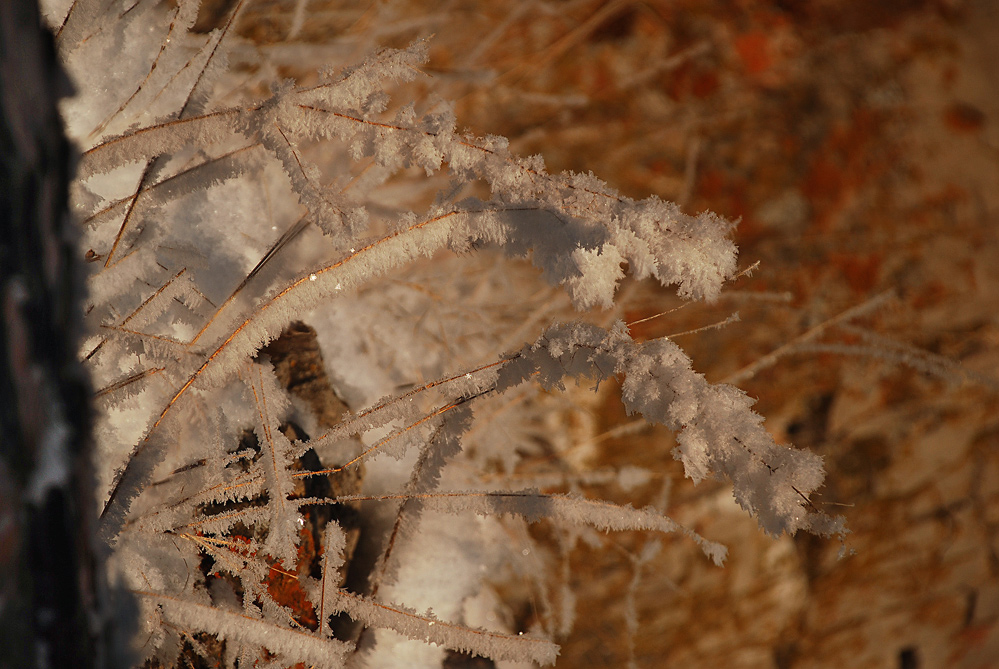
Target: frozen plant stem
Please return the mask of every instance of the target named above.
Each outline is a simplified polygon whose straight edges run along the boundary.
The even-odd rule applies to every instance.
[[[244,667],[265,659],[280,666],[391,666],[392,649],[410,642],[427,666],[441,665],[444,648],[500,660],[554,664],[559,650],[548,630],[483,629],[466,623],[463,606],[485,590],[484,575],[517,558],[497,550],[493,539],[506,524],[550,520],[555,526],[682,533],[720,565],[726,550],[650,508],[636,509],[580,496],[496,485],[497,461],[512,469],[529,449],[515,442],[544,401],[524,399],[522,415],[474,432],[478,408],[531,388],[559,394],[566,380],[620,379],[626,410],[678,432],[676,456],[694,481],[716,476],[731,480],[736,501],[772,536],[804,530],[829,536],[845,530],[809,500],[824,476],[818,456],[774,443],[741,390],[707,383],[670,339],[634,342],[624,324],[560,323],[529,335],[532,342],[500,357],[482,355],[482,335],[440,322],[479,364],[455,369],[448,339],[419,338],[406,319],[417,298],[400,290],[429,257],[440,263],[449,252],[471,265],[480,249],[530,260],[548,284],[563,289],[578,311],[612,307],[624,273],[674,287],[683,299],[713,300],[737,271],[730,223],[708,212],[692,217],[667,201],[626,199],[594,175],[547,173],[541,157],[515,157],[504,139],[459,132],[450,105],[403,105],[390,114],[387,89],[422,76],[428,43],[378,51],[359,64],[323,70],[316,86],[272,81],[269,97],[236,103],[217,97],[243,2],[208,36],[191,33],[199,2],[137,3],[74,0],[68,8],[51,8],[61,53],[81,92],[63,111],[84,151],[73,196],[90,273],[89,340],[83,351],[101,407],[98,431],[108,493],[102,504],[100,536],[113,547],[113,577],[134,592],[143,611],[142,654],[167,666],[200,633],[218,638],[224,652],[200,642],[194,652]],[[325,427],[280,380],[265,346],[303,317],[323,321],[329,368],[352,409]],[[450,182],[425,211],[386,213],[377,189],[415,172]],[[358,540],[342,519],[351,512],[366,520],[367,573],[352,582],[341,579]],[[468,278],[435,283],[440,303],[470,307]],[[524,320],[482,314],[501,342]],[[442,552],[453,567],[447,583],[433,580]],[[332,616],[347,617],[365,633],[360,642]],[[363,478],[362,491],[338,489],[342,476]],[[306,3],[299,2],[290,32],[302,31]],[[322,146],[324,166],[311,163],[312,145]],[[435,379],[400,392],[412,378]]]

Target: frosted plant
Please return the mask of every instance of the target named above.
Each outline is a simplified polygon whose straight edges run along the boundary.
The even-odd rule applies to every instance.
[[[591,174],[548,174],[541,158],[512,156],[504,139],[459,132],[449,104],[393,104],[385,89],[421,76],[427,43],[378,51],[357,65],[328,67],[313,86],[274,80],[269,96],[228,104],[225,56],[242,2],[222,28],[206,36],[191,33],[199,2],[76,0],[47,7],[62,55],[80,90],[63,112],[83,151],[73,195],[88,267],[90,337],[81,350],[99,392],[97,438],[108,492],[100,503],[100,539],[113,548],[109,568],[142,608],[135,652],[155,666],[169,666],[181,651],[213,657],[229,666],[435,666],[448,648],[502,661],[553,664],[559,652],[550,630],[489,629],[467,622],[469,601],[482,600],[484,577],[514,557],[501,550],[502,518],[549,519],[558,526],[682,533],[720,565],[726,550],[650,508],[638,509],[530,487],[498,487],[481,473],[494,461],[511,471],[518,457],[515,437],[545,405],[530,389],[558,392],[566,380],[621,379],[626,409],[678,432],[676,456],[694,481],[720,476],[731,481],[735,498],[768,533],[843,533],[842,525],[808,501],[824,477],[819,456],[775,444],[741,390],[707,383],[678,346],[668,339],[636,343],[620,321],[608,329],[581,322],[555,323],[487,360],[473,343],[458,357],[394,319],[416,298],[393,281],[482,252],[529,259],[549,284],[561,287],[579,311],[611,306],[624,273],[675,287],[683,298],[713,300],[737,269],[729,222],[707,212],[693,217],[654,197],[634,202]],[[326,416],[292,392],[275,342],[308,334],[300,319],[315,324],[336,390],[350,408]],[[396,211],[379,195],[392,178],[416,173],[443,187],[422,211]],[[376,553],[359,585],[346,582],[358,538],[350,514],[360,515]],[[453,302],[474,301],[475,280],[439,288]],[[519,398],[520,421],[496,419],[509,397]],[[495,421],[480,429],[482,407]],[[324,169],[308,158],[319,147]]]

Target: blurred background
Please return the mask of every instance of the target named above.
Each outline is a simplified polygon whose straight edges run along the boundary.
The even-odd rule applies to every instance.
[[[998,667],[999,661],[999,4],[992,0],[750,0],[351,2],[324,0],[253,0],[239,21],[238,31],[254,45],[233,59],[249,76],[262,67],[307,82],[320,62],[349,63],[380,46],[400,46],[433,34],[430,59],[416,99],[454,99],[460,124],[476,134],[506,135],[517,154],[542,154],[550,170],[592,171],[632,198],[655,194],[694,212],[709,209],[739,222],[740,267],[760,266],[735,282],[716,304],[685,306],[665,288],[625,283],[619,312],[603,316],[632,322],[667,313],[631,326],[636,339],[673,335],[711,382],[731,381],[759,400],[756,407],[777,439],[823,454],[829,474],[816,506],[847,518],[847,543],[806,536],[773,540],[736,506],[722,483],[692,486],[671,456],[672,434],[631,424],[611,383],[582,399],[590,438],[574,455],[574,467],[640,466],[657,473],[623,498],[619,486],[595,487],[594,494],[636,505],[659,503],[672,517],[731,549],[725,569],[714,568],[689,542],[666,540],[657,554],[649,537],[624,532],[574,552],[566,576],[578,599],[574,630],[562,642],[562,667],[658,667]],[[224,21],[234,1],[204,1],[198,27],[204,31]],[[738,311],[741,320],[713,328]]]

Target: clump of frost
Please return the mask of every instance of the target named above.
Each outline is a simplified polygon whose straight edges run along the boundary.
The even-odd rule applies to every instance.
[[[112,547],[111,567],[142,608],[141,655],[169,667],[198,632],[224,639],[227,666],[308,664],[339,668],[363,660],[368,666],[441,665],[445,648],[511,662],[553,664],[559,651],[552,638],[562,627],[538,625],[527,633],[465,619],[468,602],[482,595],[489,575],[516,561],[518,552],[495,549],[506,528],[547,519],[559,527],[682,533],[720,565],[726,550],[650,507],[636,508],[524,486],[504,486],[476,468],[499,460],[505,473],[514,472],[533,435],[527,423],[540,390],[558,392],[567,380],[621,378],[626,410],[679,432],[675,454],[694,481],[716,476],[731,480],[735,498],[770,534],[844,531],[809,501],[824,475],[819,457],[773,443],[744,392],[707,383],[672,340],[636,342],[621,322],[608,329],[582,323],[558,324],[521,336],[522,313],[489,320],[484,309],[460,311],[486,293],[480,283],[442,278],[436,299],[416,295],[412,274],[449,256],[456,265],[478,250],[528,261],[579,310],[611,307],[625,273],[673,287],[682,298],[713,300],[737,269],[730,222],[707,212],[694,217],[655,197],[637,201],[623,196],[592,174],[549,174],[541,158],[514,156],[505,139],[461,131],[449,104],[392,106],[389,89],[420,76],[429,44],[377,51],[357,65],[327,67],[313,87],[273,80],[268,96],[216,96],[243,1],[221,28],[205,36],[190,33],[200,2],[152,3],[96,0],[52,1],[46,11],[79,94],[63,108],[68,126],[83,152],[72,194],[89,271],[88,338],[81,353],[96,387],[98,451],[107,493],[101,500],[100,536]],[[317,325],[335,386],[351,410],[309,436],[291,429],[301,411],[261,349],[306,315]],[[377,189],[402,172],[443,178],[449,185],[422,211],[394,211]],[[350,558],[349,527],[318,512],[346,506],[365,519],[365,542],[374,554],[365,586],[344,585],[338,574]],[[367,469],[360,490],[335,490],[336,475]],[[489,349],[508,325],[519,349],[502,355]],[[647,481],[647,473],[626,467],[617,478],[624,489]],[[346,634],[331,622],[337,613],[354,621],[359,632]],[[308,157],[317,143],[328,158],[323,170]],[[489,422],[505,401],[523,410]],[[492,426],[493,439],[471,438]],[[468,440],[485,453],[468,455]]]

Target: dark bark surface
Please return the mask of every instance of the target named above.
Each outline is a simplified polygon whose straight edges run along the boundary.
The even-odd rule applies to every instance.
[[[0,305],[3,311],[0,339],[0,571],[0,667],[92,667],[101,664],[92,632],[96,610],[88,517],[93,503],[87,453],[89,390],[73,351],[80,310],[76,302],[80,284],[74,270],[66,206],[74,153],[63,132],[55,103],[71,89],[58,63],[52,37],[42,25],[35,1],[0,2]]]

